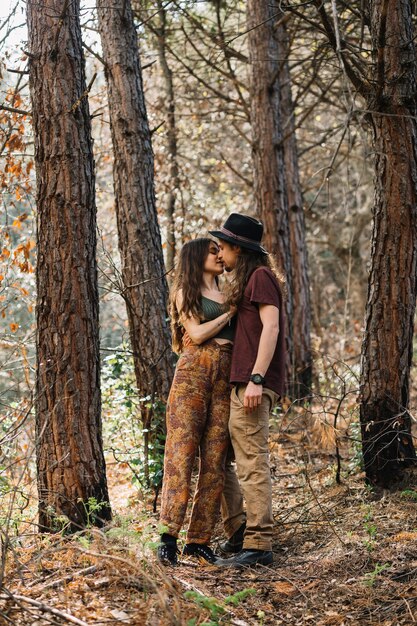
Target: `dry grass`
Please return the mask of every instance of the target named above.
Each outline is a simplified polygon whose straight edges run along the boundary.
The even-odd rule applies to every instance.
[[[335,484],[332,424],[324,420],[312,427],[313,417],[294,411],[273,430],[271,443],[274,492],[275,530],[274,547],[275,561],[272,566],[246,571],[225,570],[184,561],[177,568],[162,568],[157,564],[151,542],[157,539],[157,518],[150,513],[150,504],[134,496],[126,467],[112,465],[109,469],[110,487],[115,496],[113,506],[120,512],[109,532],[89,531],[68,539],[57,535],[45,537],[27,532],[15,539],[8,557],[5,585],[12,594],[33,599],[67,614],[66,618],[46,612],[21,600],[0,600],[0,624],[39,626],[69,623],[69,615],[87,624],[179,625],[208,623],[211,613],[183,594],[191,590],[222,603],[228,595],[251,588],[257,591],[217,618],[219,624],[332,626],[353,624],[408,625],[417,622],[417,518],[414,497],[417,479],[411,472],[407,491],[375,495],[365,488],[362,475],[342,473],[342,485]],[[350,454],[344,438],[345,431],[339,431],[343,469],[347,470]],[[218,526],[213,546],[222,536]]]

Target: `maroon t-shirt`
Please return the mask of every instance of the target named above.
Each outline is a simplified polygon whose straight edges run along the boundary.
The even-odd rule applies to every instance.
[[[269,367],[265,375],[265,386],[281,396],[284,394],[285,374],[285,330],[283,301],[280,286],[273,272],[267,267],[261,266],[252,273],[246,286],[242,300],[238,306],[237,317],[237,324],[232,357],[231,374],[230,379],[232,383],[248,383],[257,357],[260,338],[263,327],[259,314],[258,304],[267,304],[274,305],[279,311],[279,334],[275,351]]]

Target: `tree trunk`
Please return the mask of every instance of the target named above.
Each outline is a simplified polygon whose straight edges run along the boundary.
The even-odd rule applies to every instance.
[[[39,499],[39,523],[42,530],[57,530],[61,522],[57,517],[65,516],[71,520],[71,530],[111,517],[101,436],[101,418],[98,301],[96,257],[96,217],[94,183],[94,168],[89,111],[86,90],[78,1],[57,0],[40,8],[35,0],[28,0],[28,20],[30,59],[30,87],[32,103],[37,181],[37,371],[36,394],[36,441]]]
[[[299,171],[294,109],[291,90],[291,78],[288,61],[289,49],[289,40],[285,22],[281,21],[276,30],[276,37],[279,48],[279,57],[280,69],[278,78],[280,87],[285,167],[285,186],[288,203],[292,281],[292,299],[293,313],[292,322],[293,344],[293,377],[290,396],[296,400],[310,396],[312,380],[312,362],[310,332],[311,324],[311,314],[310,289],[308,271],[308,261],[303,204]],[[275,22],[282,20],[282,16],[275,18]]]
[[[279,47],[274,25],[279,8],[278,0],[247,0],[247,19],[251,74],[251,115],[255,205],[265,228],[264,239],[265,247],[277,258],[280,268],[284,272],[287,283],[286,311],[288,328],[287,337],[287,346],[290,364],[293,354],[293,336],[292,331],[293,309],[292,297],[293,297],[288,203],[285,185],[285,169],[282,128],[281,97],[279,85]],[[292,363],[287,374],[292,379]]]
[[[114,178],[115,200],[122,268],[122,275],[129,322],[131,343],[134,355],[135,373],[139,392],[144,396],[167,398],[173,373],[173,363],[167,314],[167,290],[160,234],[157,218],[154,188],[154,164],[150,133],[145,105],[136,30],[134,24],[130,0],[114,0],[110,9],[106,0],[97,0],[98,16],[108,91],[111,129],[114,155]]]
[[[166,263],[169,272],[174,267],[175,255],[175,212],[176,198],[180,187],[179,178],[179,172],[177,156],[177,133],[175,113],[175,103],[173,77],[172,71],[168,63],[166,51],[165,39],[167,35],[166,30],[167,15],[162,0],[158,0],[157,4],[159,12],[159,27],[156,34],[157,49],[163,77],[166,97],[165,106],[167,121],[166,131],[168,144],[169,170],[168,187],[166,194],[166,200],[165,213],[167,221],[167,240]]]
[[[400,475],[402,468],[410,464],[415,458],[408,407],[409,395],[409,378],[412,355],[412,341],[416,294],[417,224],[417,185],[416,60],[412,22],[412,6],[410,0],[374,0],[371,4],[370,22],[377,81],[373,97],[369,103],[374,140],[375,168],[375,196],[371,264],[367,303],[364,341],[362,351],[361,394],[360,411],[365,471],[369,483],[387,486]]]

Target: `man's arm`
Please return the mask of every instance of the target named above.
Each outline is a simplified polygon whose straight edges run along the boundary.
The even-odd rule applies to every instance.
[[[276,306],[268,304],[259,304],[259,314],[263,327],[260,338],[256,360],[251,373],[265,375],[273,357],[276,348],[279,332],[279,310]],[[262,385],[258,385],[250,381],[247,386],[244,398],[244,406],[251,410],[255,409],[261,404],[263,387]]]

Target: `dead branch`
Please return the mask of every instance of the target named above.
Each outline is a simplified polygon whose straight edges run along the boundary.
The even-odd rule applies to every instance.
[[[148,68],[152,66],[156,63],[156,60],[154,60],[141,66],[142,71],[143,70]]]
[[[165,120],[164,120],[155,127],[151,129],[150,130],[150,134],[152,137],[154,133],[155,135],[155,132],[165,124]]]
[[[85,568],[72,573],[58,579],[50,582],[42,586],[43,591],[44,590],[57,587],[64,583],[70,582],[76,577],[83,575],[91,574],[96,572],[98,568],[97,566],[91,566],[86,568]]]
[[[30,116],[33,114],[29,111],[27,111],[20,109],[12,107],[9,107],[5,105],[1,104],[0,106],[0,110],[4,110],[9,112],[16,113],[22,115],[26,115]]]
[[[247,185],[251,188],[253,187],[253,181],[245,176],[234,167],[226,158],[222,152],[220,152],[220,156],[230,170]]]
[[[224,50],[224,54],[229,71],[231,76],[232,82],[236,90],[241,103],[247,117],[248,121],[250,121],[250,110],[248,104],[243,96],[242,89],[243,86],[237,78],[236,74],[232,66],[230,59],[230,55],[228,51],[228,46],[226,45],[226,41],[224,32],[222,28],[220,10],[220,4],[217,4],[216,9],[217,22],[219,34]]]
[[[330,44],[333,49],[340,60],[347,76],[360,94],[364,96],[368,93],[368,84],[365,78],[358,73],[353,67],[341,47],[341,44],[338,38],[338,33],[333,26],[322,1],[320,0],[314,0],[313,4],[315,5]]]
[[[85,90],[78,99],[71,107],[68,111],[68,113],[74,113],[76,109],[80,106],[83,99],[87,97],[97,76],[97,73],[94,73],[94,74]]]
[[[102,56],[98,53],[96,52],[83,41],[82,44],[83,48],[84,48],[98,60],[99,60],[102,65],[104,65],[104,60]]]
[[[304,472],[305,478],[313,497],[326,520],[328,524],[330,529],[344,547],[346,545],[333,525],[327,517],[326,512],[322,506],[311,484],[307,469]]]
[[[179,10],[195,28],[203,33],[203,36],[208,37],[216,46],[225,47],[224,53],[228,55],[229,57],[233,57],[244,63],[248,63],[248,58],[246,55],[230,46],[230,42],[228,42],[221,40],[220,43],[216,34],[206,30],[202,23],[197,19],[175,0],[174,0],[174,4],[177,10]]]
[[[22,74],[28,74],[30,73],[29,70],[22,70],[10,68],[6,68],[7,71],[11,73]]]
[[[169,52],[177,61],[197,82],[201,84],[212,93],[219,98],[224,101],[231,103],[235,106],[239,104],[235,99],[220,91],[213,86],[195,72],[193,68],[182,60],[174,51],[172,47],[165,43],[166,47]],[[150,27],[151,31],[157,36],[157,31],[152,27]]]
[[[84,621],[76,617],[52,607],[49,606],[43,603],[28,597],[20,595],[16,595],[9,592],[5,594],[0,595],[0,599],[7,601],[24,602],[29,604],[37,608],[42,612],[49,613],[76,625],[79,626],[88,626],[87,622]]]
[[[240,102],[245,113],[245,119],[249,120],[250,118],[249,108],[242,93],[243,83],[239,81],[231,65],[229,55],[226,54],[226,47],[225,50],[225,54],[229,72],[223,70],[220,66],[216,64],[204,55],[188,34],[182,25],[181,29],[188,42],[199,57],[210,67],[233,83],[238,95],[238,101]]]

